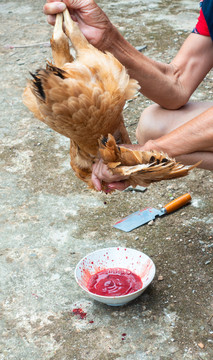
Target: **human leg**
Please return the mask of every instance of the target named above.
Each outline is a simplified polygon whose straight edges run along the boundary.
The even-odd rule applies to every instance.
[[[139,121],[136,131],[136,137],[139,144],[143,145],[150,139],[154,140],[168,133],[194,118],[212,106],[213,106],[213,102],[209,101],[205,102],[190,102],[178,110],[167,110],[163,108],[156,104],[150,106],[144,110]]]
[[[213,102],[204,102],[202,103],[189,103],[183,107],[179,110],[168,110],[160,108],[158,105],[153,105],[146,109],[143,113],[140,120],[136,133],[137,139],[140,145],[149,144],[149,140],[153,140],[161,138],[165,135],[174,133],[173,130],[178,130],[183,125],[200,115],[205,113],[209,109],[213,106]],[[213,170],[213,146],[211,146],[205,150],[189,153],[182,154],[181,156],[176,156],[176,160],[181,162],[184,164],[193,164],[201,160],[203,160],[199,167],[206,169]]]

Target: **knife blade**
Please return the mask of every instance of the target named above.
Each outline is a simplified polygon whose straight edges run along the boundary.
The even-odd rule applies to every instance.
[[[148,207],[142,210],[137,211],[122,219],[115,223],[113,226],[114,227],[123,231],[128,232],[132,231],[132,230],[141,226],[153,220],[158,216],[162,216],[173,212],[177,210],[185,205],[189,202],[191,201],[191,195],[188,193],[185,194],[172,201],[160,209],[159,210],[151,207]]]

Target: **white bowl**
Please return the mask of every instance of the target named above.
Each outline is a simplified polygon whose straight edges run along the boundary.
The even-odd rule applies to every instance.
[[[111,306],[118,306],[123,305],[133,300],[143,293],[154,278],[156,269],[152,260],[145,254],[137,250],[123,247],[113,247],[95,251],[87,255],[82,259],[78,263],[75,270],[75,278],[80,287],[93,299]],[[95,294],[90,292],[87,287],[88,282],[91,276],[105,269],[109,269],[110,268],[121,268],[129,270],[139,276],[142,282],[142,288],[130,294],[119,296],[104,296]]]

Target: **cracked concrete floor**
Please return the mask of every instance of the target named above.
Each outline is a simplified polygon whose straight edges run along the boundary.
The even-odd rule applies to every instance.
[[[42,12],[43,0],[33,1],[22,0],[18,2],[1,0],[0,7],[1,116],[1,183],[0,300],[0,360],[83,360],[87,359],[100,360],[140,360],[201,359],[209,360],[213,358],[213,303],[212,299],[213,199],[212,191],[213,179],[211,172],[197,169],[186,178],[154,185],[145,192],[131,192],[115,193],[110,196],[89,191],[73,174],[69,165],[69,142],[32,117],[22,104],[21,95],[30,71],[35,70],[51,57],[50,48],[44,44],[50,39],[52,29],[47,24]],[[118,245],[138,249],[150,256],[156,264],[157,273],[153,283],[141,297],[126,306],[113,308],[93,301],[79,288],[74,279],[74,270],[78,261],[89,252],[101,248]],[[198,15],[198,3],[192,0],[170,1],[119,1],[109,2],[101,0],[100,4],[120,30],[134,46],[148,45],[144,53],[152,58],[166,62],[170,61],[194,25]],[[145,226],[126,234],[111,227],[113,223],[124,216],[147,206],[161,206],[189,190],[193,200],[190,205],[167,217],[157,219],[152,226]],[[126,123],[133,142],[135,129],[140,113],[150,102],[140,94],[125,110]],[[194,100],[212,100],[212,72],[205,79],[193,96]],[[86,315],[82,318],[72,313],[74,308],[81,308]]]

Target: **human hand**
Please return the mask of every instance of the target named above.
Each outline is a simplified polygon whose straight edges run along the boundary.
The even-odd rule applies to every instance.
[[[161,145],[159,140],[162,138],[158,138],[160,139],[150,140],[148,140],[143,146],[141,145],[136,145],[139,147],[138,150],[143,151],[148,151],[155,150],[160,152],[164,152],[165,151],[163,146],[163,142]]]
[[[114,27],[113,26],[106,15],[98,6],[93,0],[66,0],[60,1],[50,0],[46,0],[43,10],[45,15],[47,15],[47,20],[49,24],[54,25],[55,23],[55,18],[56,14],[64,11],[67,7],[71,15],[73,20],[78,22],[80,29],[89,42],[93,45],[102,50],[106,49],[108,45],[112,42],[112,35]]]
[[[106,186],[106,192],[110,192],[113,190],[119,190],[121,191],[125,189],[129,186],[129,182],[127,177],[122,176],[118,175],[113,175],[111,171],[108,168],[106,164],[104,164],[102,159],[101,159],[93,165],[92,175],[91,177],[93,184],[96,189],[96,190],[101,191],[102,189],[102,182],[104,182]]]
[[[109,192],[113,190],[118,190],[122,191],[126,189],[130,184],[129,177],[127,177],[119,175],[113,175],[111,171],[108,168],[106,164],[104,164],[102,159],[98,161],[93,165],[92,175],[91,178],[94,186],[96,190],[101,191],[102,189],[102,183],[103,181],[106,188],[106,192]],[[145,151],[156,150],[161,151],[157,142],[157,140],[149,140],[146,144],[142,145],[138,144],[129,144],[121,145],[124,147],[137,151]]]

